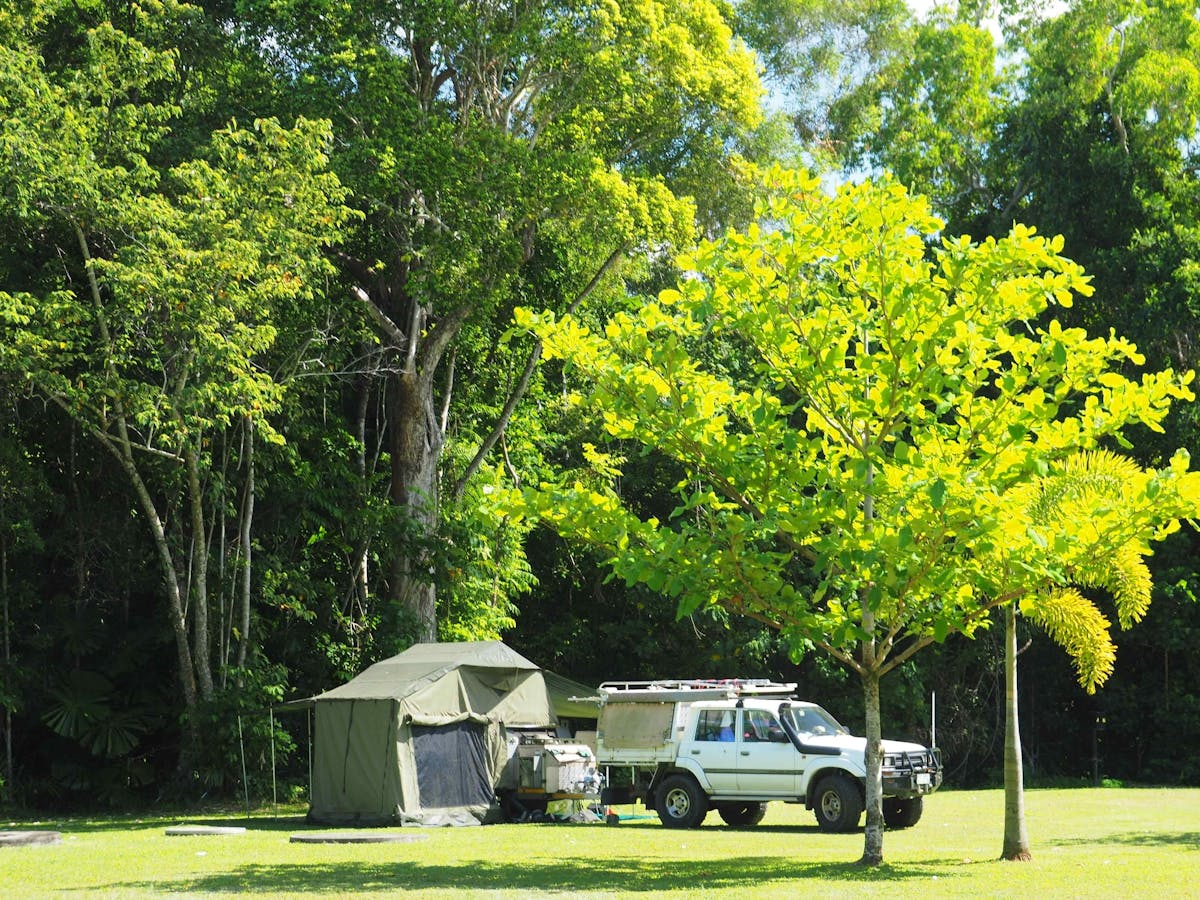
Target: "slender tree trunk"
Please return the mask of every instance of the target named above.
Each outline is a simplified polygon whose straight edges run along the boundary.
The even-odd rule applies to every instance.
[[[873,665],[865,668],[861,675],[864,691],[866,755],[866,820],[863,855],[858,863],[867,866],[880,866],[883,861],[883,841],[884,825],[882,807],[882,732],[880,708],[880,675]]]
[[[177,776],[182,780],[188,777],[194,760],[198,757],[200,735],[194,712],[197,705],[197,683],[187,632],[186,617],[178,577],[163,521],[133,458],[131,441],[121,399],[118,395],[114,400],[113,421],[117,430],[117,438],[93,427],[92,432],[115,457],[131,483],[139,504],[151,529],[169,607],[169,619],[176,643],[180,683],[185,705],[184,732],[177,768]],[[78,222],[72,222],[85,266],[89,289],[96,312],[96,322],[106,353],[112,345],[95,268],[85,234]],[[105,364],[107,369],[112,367],[111,358]]]
[[[251,610],[252,558],[251,539],[255,500],[254,442],[255,436],[253,419],[247,416],[245,420],[245,455],[247,472],[246,476],[245,499],[241,518],[239,539],[241,546],[241,577],[239,597],[240,609],[240,638],[236,662],[237,668],[242,669],[246,665],[250,643]]]
[[[865,715],[866,817],[863,854],[859,862],[866,866],[880,866],[883,861],[883,839],[884,825],[882,809],[882,732],[880,708],[880,668],[882,664],[875,637],[875,612],[870,604],[868,588],[863,588],[861,595],[862,627],[866,635],[861,644],[861,677],[863,682]],[[873,489],[874,479],[874,465],[868,453],[866,457],[866,486],[862,507],[865,537],[870,542],[875,518]],[[869,352],[870,345],[869,334],[863,330],[863,346]],[[868,438],[864,434],[864,447]]]
[[[1015,604],[1010,604],[1005,611],[1005,692],[1006,720],[1004,762],[1005,802],[1004,834],[1002,858],[1011,861],[1025,861],[1031,859],[1024,812],[1023,775],[1018,716],[1016,611]]]
[[[433,399],[425,381],[406,372],[393,377],[392,444],[392,470],[391,493],[392,501],[406,517],[416,539],[399,548],[393,557],[391,599],[411,616],[416,626],[416,636],[419,641],[430,642],[437,640],[436,589],[430,570],[427,547],[437,531],[438,497],[437,467],[444,438],[438,421],[433,411]]]
[[[374,465],[368,468],[367,433],[367,422],[371,398],[371,377],[359,378],[355,428],[355,432],[358,448],[355,459],[356,472],[359,478],[360,501],[365,504],[369,491],[369,472],[374,471]],[[370,541],[367,534],[363,532],[356,547],[355,568],[353,575],[353,596],[357,598],[357,613],[360,614],[367,609],[370,597]],[[374,361],[378,358],[367,350],[364,354],[371,362],[370,375],[378,371]],[[377,451],[371,458],[377,458]]]
[[[142,511],[151,529],[169,608],[169,620],[175,638],[180,685],[185,705],[184,734],[176,774],[182,778],[186,777],[198,755],[200,735],[194,712],[198,704],[198,691],[188,634],[182,594],[165,527],[152,498],[138,471],[127,443],[114,447],[106,441],[106,445],[113,449],[132,485]]]
[[[203,494],[197,457],[192,451],[185,451],[184,456],[188,479],[193,537],[193,581],[195,596],[193,615],[194,644],[192,657],[196,669],[200,698],[206,700],[212,697],[214,689],[210,659],[210,630],[208,624],[208,546],[204,524]]]

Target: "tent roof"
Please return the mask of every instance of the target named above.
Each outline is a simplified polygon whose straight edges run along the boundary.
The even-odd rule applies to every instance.
[[[556,715],[563,718],[597,719],[599,714],[599,698],[598,689],[547,670],[543,670],[543,675]]]
[[[448,672],[461,667],[509,670],[539,670],[536,665],[500,641],[437,643],[417,644],[397,655],[373,664],[349,682],[310,699],[401,699],[436,681]]]

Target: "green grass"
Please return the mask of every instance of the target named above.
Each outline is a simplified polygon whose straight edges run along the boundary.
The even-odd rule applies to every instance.
[[[47,828],[63,833],[61,844],[36,847],[0,847],[0,892],[5,898],[75,897],[225,896],[248,893],[264,897],[336,897],[412,896],[444,898],[559,896],[582,897],[820,897],[1169,898],[1194,896],[1200,883],[1200,789],[1076,789],[1028,791],[1027,820],[1035,859],[1027,864],[997,861],[1002,837],[1003,796],[1000,791],[942,792],[927,800],[924,819],[913,829],[885,834],[885,866],[867,871],[853,864],[862,850],[862,834],[822,835],[810,813],[796,806],[773,803],[762,825],[744,830],[725,827],[714,813],[700,830],[666,830],[654,819],[631,819],[616,826],[550,824],[407,830],[425,839],[397,844],[290,844],[289,835],[309,830],[298,808],[255,814],[0,822],[0,830]],[[181,824],[245,825],[244,835],[166,836],[166,827]]]

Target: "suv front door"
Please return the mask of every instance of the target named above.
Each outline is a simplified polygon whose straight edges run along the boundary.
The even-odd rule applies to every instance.
[[[744,709],[739,711],[741,716],[737,746],[737,789],[739,793],[759,797],[794,798],[798,796],[805,760],[789,740],[772,711],[757,709]]]

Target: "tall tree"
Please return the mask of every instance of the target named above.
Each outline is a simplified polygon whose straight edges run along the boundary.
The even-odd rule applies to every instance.
[[[1190,517],[1200,499],[1192,476],[1181,481],[1182,491],[1161,492],[1158,478],[1131,461],[1103,450],[1071,457],[1056,471],[1011,493],[1005,514],[1012,521],[1011,533],[1054,545],[1061,560],[1063,576],[1059,584],[1043,584],[1020,599],[1020,613],[1043,629],[1072,657],[1081,685],[1091,694],[1110,677],[1115,665],[1116,649],[1110,635],[1110,621],[1078,588],[1103,590],[1114,600],[1121,628],[1128,628],[1143,618],[1151,602],[1152,575],[1145,561],[1152,540],[1166,538],[1180,517]],[[1022,762],[1017,700],[1016,607],[1005,610],[1006,739],[1005,744],[1005,817],[1002,859],[1025,861],[1032,857],[1024,815]],[[1020,573],[1029,550],[1020,539],[1002,545],[1000,572]],[[1172,464],[1182,476],[1187,466],[1182,455]],[[1030,528],[1016,523],[1035,523]]]
[[[206,156],[160,173],[149,160],[175,108],[161,96],[173,77],[175,54],[156,45],[189,8],[152,4],[133,11],[129,32],[105,20],[85,32],[75,65],[51,70],[35,41],[46,23],[33,16],[0,51],[5,120],[4,214],[23,239],[54,248],[54,253],[0,295],[0,369],[15,372],[110,454],[127,481],[138,511],[152,534],[177,654],[177,671],[190,731],[179,760],[182,773],[198,751],[196,704],[213,696],[214,639],[209,621],[210,479],[215,478],[214,438],[226,430],[257,424],[260,436],[279,441],[268,417],[277,409],[280,387],[262,365],[276,334],[274,318],[283,308],[312,295],[313,285],[330,271],[322,253],[349,213],[339,205],[342,189],[325,169],[328,135],[321,125],[302,122],[290,130],[266,120],[250,131],[232,128],[215,135]],[[35,13],[48,14],[54,7],[34,4]]]
[[[1056,322],[1034,329],[1025,324],[1091,290],[1080,267],[1059,255],[1060,245],[1019,226],[1001,241],[943,240],[928,257],[928,243],[943,227],[922,201],[892,182],[845,187],[830,198],[810,177],[776,170],[760,224],[707,244],[680,261],[687,278],[636,313],[616,315],[600,334],[571,319],[519,310],[519,319],[586,379],[589,399],[613,437],[637,442],[675,461],[685,472],[670,520],[642,519],[628,508],[617,489],[620,463],[592,446],[583,450],[593,474],[525,491],[512,509],[540,517],[564,534],[607,548],[615,573],[678,598],[681,613],[714,604],[778,627],[796,653],[820,647],[859,675],[863,687],[868,755],[864,864],[882,863],[880,681],[924,647],[987,625],[989,610],[1010,605],[1037,587],[1064,584],[1063,547],[1039,540],[1035,523],[1004,517],[1005,500],[1076,453],[1134,423],[1158,424],[1174,398],[1191,399],[1190,377],[1162,370],[1131,381],[1113,367],[1140,362],[1134,347],[1119,337],[1093,338]],[[1150,475],[1145,494],[1175,489],[1185,479],[1186,455]],[[732,341],[747,362],[739,368],[705,365],[704,351],[718,341]],[[994,557],[1007,542],[1027,548],[1017,577],[998,578]]]
[[[537,347],[517,351],[500,340],[516,302],[562,311],[598,293],[622,291],[617,275],[632,261],[692,242],[697,211],[710,213],[729,194],[731,148],[760,117],[753,56],[736,41],[711,0],[592,3],[379,0],[363,6],[324,5],[316,16],[309,5],[245,2],[229,25],[271,56],[287,102],[331,117],[341,142],[335,165],[365,215],[362,227],[344,246],[340,261],[348,289],[361,303],[383,352],[377,376],[385,381],[391,500],[404,520],[387,577],[389,600],[407,612],[415,639],[437,639],[437,533],[443,502],[454,503],[502,435],[537,363]],[[442,473],[446,441],[455,437],[471,446],[451,472]],[[473,390],[491,420],[463,407],[461,398]],[[442,478],[455,486],[447,498]]]

